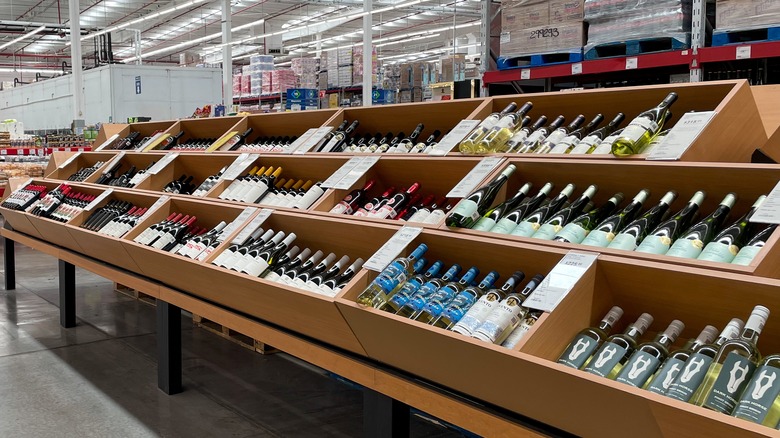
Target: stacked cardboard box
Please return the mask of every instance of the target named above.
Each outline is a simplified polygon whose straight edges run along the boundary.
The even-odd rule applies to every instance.
[[[684,43],[689,43],[690,39],[692,0],[658,0],[651,2],[644,0],[624,0],[608,2],[604,0],[585,0],[585,20],[589,23],[586,51],[594,46],[607,43],[666,37],[674,39]]]
[[[453,55],[440,58],[441,64],[441,82],[460,81],[465,79],[466,60],[464,55]]]
[[[717,0],[716,5],[716,30],[747,30],[756,28],[780,26],[780,2],[771,0]]]
[[[584,0],[510,0],[503,3],[502,14],[502,30],[500,38],[500,46],[501,56],[506,57],[521,56],[533,54],[571,51],[582,47],[585,42],[585,26],[583,20]]]
[[[357,46],[353,48],[353,66],[352,83],[356,85],[362,84],[363,80],[363,46]],[[372,69],[371,73],[372,77],[372,84],[377,84],[378,62],[376,48],[372,46],[372,51],[371,55],[372,59]]]
[[[271,93],[285,93],[289,89],[297,88],[297,75],[290,69],[280,69],[271,71]]]
[[[327,88],[338,88],[338,54],[332,51],[330,52],[323,52],[323,57],[326,61],[325,65],[327,66]]]
[[[291,62],[291,68],[296,75],[298,75],[298,83],[301,88],[310,89],[314,89],[318,88],[319,58],[294,58]]]
[[[269,55],[254,55],[250,57],[249,71],[250,79],[250,94],[254,96],[269,92],[271,84],[269,77],[267,85],[264,81],[268,73],[273,70],[273,57]],[[245,75],[248,72],[244,72]]]

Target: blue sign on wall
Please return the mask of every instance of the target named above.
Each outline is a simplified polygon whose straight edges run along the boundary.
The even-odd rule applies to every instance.
[[[135,79],[135,94],[141,94],[141,76],[136,76]]]

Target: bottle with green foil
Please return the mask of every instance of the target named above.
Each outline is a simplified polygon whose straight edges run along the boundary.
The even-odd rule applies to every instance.
[[[766,357],[760,362],[752,378],[733,413],[734,417],[749,421],[776,429],[780,421],[780,354],[775,354]]]
[[[492,113],[486,118],[463,140],[459,144],[459,151],[464,154],[473,154],[475,151],[477,143],[497,124],[502,117],[512,112],[517,108],[517,104],[514,102],[509,102],[511,103],[500,112]]]
[[[673,320],[664,331],[656,336],[652,341],[643,343],[633,352],[625,365],[617,375],[615,380],[635,387],[643,387],[647,380],[652,376],[669,354],[669,349],[685,327],[683,323],[678,320]]]
[[[666,120],[666,114],[671,106],[677,99],[678,94],[672,91],[666,97],[658,106],[642,113],[632,120],[615,142],[612,145],[612,151],[613,155],[620,157],[628,156],[640,153],[656,134],[662,130]]]
[[[603,122],[604,118],[603,114],[597,114],[588,124],[573,131],[567,136],[556,144],[549,152],[551,154],[569,154],[575,146],[589,133],[594,130],[597,126]]]
[[[748,242],[739,252],[732,262],[734,264],[746,266],[750,265],[754,258],[758,254],[777,227],[777,225],[772,225],[765,228],[752,237]]]
[[[605,203],[600,208],[592,210],[576,218],[559,231],[558,231],[553,239],[555,241],[570,243],[581,243],[598,224],[603,224],[605,218],[613,213],[616,208],[623,200],[623,193],[616,193]]]
[[[518,130],[513,135],[502,148],[504,150],[497,150],[498,152],[515,153],[519,147],[521,147],[523,142],[533,133],[544,127],[548,119],[545,115],[541,115],[531,126],[524,126]]]
[[[410,296],[423,284],[431,279],[438,277],[440,271],[444,265],[442,261],[438,260],[431,265],[425,273],[418,274],[410,278],[405,282],[400,284],[392,291],[386,295],[386,300],[384,294],[380,294],[375,297],[373,303],[373,307],[377,308],[381,308],[394,298],[393,297],[399,293],[403,293]]]
[[[626,329],[624,333],[616,334],[609,337],[594,354],[591,360],[583,369],[586,372],[611,379],[615,378],[629,358],[636,347],[639,339],[650,326],[653,321],[653,317],[647,313],[643,313],[637,320]]]
[[[501,218],[494,226],[490,228],[489,232],[500,234],[510,234],[526,216],[540,207],[547,198],[554,187],[552,183],[546,183],[534,197],[512,209]]]
[[[714,326],[707,325],[700,333],[697,337],[691,339],[681,348],[671,353],[644,386],[645,389],[658,394],[664,395],[682,369],[685,363],[692,353],[698,350],[702,347],[714,341],[719,332]]]
[[[537,274],[528,282],[520,292],[512,293],[494,307],[490,314],[486,317],[484,321],[474,332],[472,337],[487,342],[498,344],[502,344],[507,338],[519,325],[525,318],[529,310],[521,305],[525,300],[541,283],[545,277],[541,274]]]
[[[474,191],[467,197],[461,200],[446,219],[445,223],[450,227],[470,228],[487,212],[501,188],[515,171],[516,166],[511,164],[490,183]]]
[[[595,150],[597,146],[615,131],[625,118],[624,113],[618,113],[612,121],[608,125],[598,129],[589,134],[576,144],[572,150],[569,153],[573,155],[586,154],[590,154]],[[607,151],[608,154],[611,151]]]
[[[606,247],[611,243],[619,232],[629,223],[633,221],[640,211],[643,204],[649,196],[649,191],[645,189],[640,191],[633,199],[630,204],[621,211],[609,217],[601,222],[583,239],[582,244],[587,246]]]
[[[438,312],[438,314],[429,324],[442,328],[447,329],[451,328],[476,301],[492,289],[499,276],[498,272],[492,271],[475,287],[467,287],[456,294],[441,310],[437,309],[433,313]]]
[[[750,235],[756,224],[749,222],[750,218],[763,202],[766,196],[762,195],[756,201],[748,212],[733,224],[725,228],[710,242],[706,245],[704,249],[698,257],[699,260],[711,261],[725,263],[731,263],[739,252],[741,247],[745,245],[746,236]]]
[[[457,281],[457,278],[462,269],[460,265],[454,263],[445,273],[441,278],[436,278],[429,280],[421,286],[409,296],[400,291],[387,302],[390,308],[382,308],[386,310],[408,318],[423,308],[428,299],[433,294],[440,288],[452,281]]]
[[[674,257],[687,258],[697,258],[704,248],[713,238],[727,218],[737,199],[736,194],[730,193],[724,198],[716,209],[712,213],[684,232],[673,244],[666,255]]]
[[[480,218],[472,228],[473,229],[479,231],[488,231],[508,212],[512,210],[520,204],[527,196],[532,186],[532,183],[525,183],[513,197],[497,205],[488,211],[484,216]]]
[[[666,391],[664,395],[681,401],[688,402],[700,386],[706,376],[709,367],[720,348],[724,343],[732,339],[739,337],[744,325],[743,321],[737,318],[733,318],[726,326],[720,334],[717,340],[713,343],[704,345],[694,352],[690,356],[681,367],[680,371]]]
[[[379,295],[385,295],[393,290],[399,284],[405,281],[412,272],[415,266],[415,262],[423,256],[429,247],[425,244],[421,244],[407,257],[400,257],[396,259],[387,266],[357,298],[357,303],[366,306],[372,306],[375,298]]]
[[[619,249],[630,251],[636,250],[636,248],[646,236],[648,232],[654,229],[662,221],[670,206],[678,196],[675,191],[668,191],[662,198],[658,204],[650,209],[641,216],[628,224],[622,230],[618,232],[614,239],[609,243],[608,248]]]
[[[614,305],[601,321],[598,326],[584,329],[577,334],[557,360],[558,363],[574,368],[579,369],[583,367],[592,356],[593,354],[609,335],[615,325],[620,319],[624,313],[622,308]]]
[[[770,312],[766,307],[758,305],[754,308],[739,338],[728,341],[722,345],[708,370],[704,381],[691,400],[693,404],[728,415],[732,413],[748,384],[761,358],[757,345],[758,338],[765,324]]]
[[[565,128],[561,128],[565,122],[565,118],[563,115],[559,115],[552,123],[546,127],[541,128],[535,131],[527,137],[515,152],[518,153],[535,153],[536,151],[547,138],[555,133],[560,129],[567,129]],[[566,131],[560,138],[562,139],[566,134]]]
[[[426,323],[430,323],[443,311],[447,304],[453,300],[458,293],[472,286],[472,284],[476,279],[479,274],[479,269],[475,267],[471,267],[461,278],[458,282],[451,282],[438,290],[429,297],[422,309],[410,317],[413,319]],[[497,273],[493,272],[488,274],[483,282],[495,281]]]
[[[541,206],[524,218],[509,234],[515,236],[530,237],[547,221],[562,208],[575,189],[575,185],[569,183],[555,198],[551,200],[549,204]]]
[[[583,211],[587,211],[587,207],[598,190],[598,186],[594,185],[590,185],[579,198],[572,202],[570,206],[562,209],[545,222],[531,237],[537,239],[552,240],[559,231],[573,219],[578,217]]]
[[[687,229],[697,212],[706,195],[703,191],[697,191],[683,209],[669,219],[665,221],[643,239],[641,243],[635,250],[639,252],[657,254],[666,254],[674,241]]]
[[[568,125],[565,127],[561,127],[552,132],[535,150],[534,153],[539,154],[547,154],[569,135],[571,133],[577,130],[586,120],[584,115],[580,114]]]
[[[451,330],[466,336],[472,336],[473,333],[490,313],[496,304],[503,300],[517,288],[525,277],[525,274],[521,271],[517,271],[499,288],[491,289],[481,296],[478,301],[469,307],[461,317],[457,316],[465,309],[460,309],[446,310],[442,317],[447,319],[451,325]]]

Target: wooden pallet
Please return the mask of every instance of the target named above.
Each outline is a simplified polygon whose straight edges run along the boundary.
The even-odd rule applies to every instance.
[[[220,336],[251,350],[255,351],[261,354],[275,354],[278,350],[263,342],[241,333],[228,327],[203,317],[199,315],[193,314],[193,323],[197,326]]]
[[[580,62],[583,61],[583,54],[582,48],[539,54],[534,54],[522,56],[512,56],[500,57],[498,61],[498,69],[503,70],[519,68],[535,67]]]
[[[766,27],[762,28],[743,30],[735,30],[719,31],[717,30],[713,33],[712,42],[713,47],[729,45],[761,42],[776,41],[780,40],[780,27]]]
[[[139,301],[155,306],[156,304],[156,297],[149,295],[137,290],[118,283],[114,283],[114,289],[118,292],[133,298]]]
[[[584,53],[585,60],[589,60],[614,57],[633,56],[649,53],[687,49],[690,45],[689,39],[683,40],[672,37],[655,37],[651,38],[645,38],[622,41],[603,43],[587,48]]]

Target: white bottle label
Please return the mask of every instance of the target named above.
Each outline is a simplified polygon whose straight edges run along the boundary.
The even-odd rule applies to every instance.
[[[510,235],[526,237],[530,237],[540,229],[541,224],[537,222],[531,222],[523,221],[514,228]]]
[[[509,349],[514,349],[518,342],[524,338],[531,329],[537,320],[533,318],[526,318],[507,338],[501,345]]]
[[[490,342],[496,344],[502,342],[508,333],[518,325],[521,321],[523,310],[517,298],[511,297],[499,303],[480,326],[476,330],[473,336],[484,341]]]
[[[489,231],[495,226],[496,222],[494,219],[486,217],[481,217],[477,222],[472,229],[478,231]]]
[[[475,330],[483,323],[485,318],[491,313],[495,305],[499,303],[497,294],[493,293],[488,293],[478,300],[452,329],[452,331],[471,337]]]
[[[480,217],[478,210],[478,204],[475,202],[468,199],[462,199],[458,204],[453,211],[452,215],[459,215],[470,218],[474,221],[478,220]]]
[[[710,242],[704,249],[698,257],[699,260],[711,261],[725,263],[731,263],[739,252],[739,248],[735,245],[730,245],[720,242]]]
[[[640,252],[656,254],[665,254],[668,252],[672,242],[670,238],[666,236],[660,236],[650,235],[645,238],[637,248],[636,251]]]
[[[340,202],[333,207],[329,212],[335,214],[352,214],[352,210],[348,202],[352,197],[348,195],[345,200]]]
[[[504,234],[510,234],[517,227],[516,223],[508,219],[500,219],[494,227],[489,230],[493,233]]]
[[[244,267],[241,271],[251,276],[257,277],[261,274],[268,268],[269,264],[264,260],[260,258],[252,258]]]
[[[264,277],[262,277],[266,280],[274,282],[279,282],[279,281],[281,277],[275,272],[271,271]]]
[[[376,218],[387,219],[385,218],[395,219],[397,213],[393,207],[388,204],[383,205],[377,212],[368,216],[371,217]]]
[[[608,248],[619,249],[630,251],[634,251],[637,247],[636,241],[636,237],[630,234],[621,233],[616,236],[608,246]]]
[[[698,239],[677,239],[666,254],[673,257],[677,257],[693,259],[697,258],[702,252],[704,245],[702,241]]]
[[[578,225],[573,223],[569,223],[561,230],[557,233],[555,237],[560,237],[564,239],[570,243],[580,243],[584,241],[588,235],[588,231]]]
[[[442,209],[436,209],[427,216],[421,223],[428,224],[436,224],[441,222],[445,218],[446,214]]]
[[[299,199],[293,207],[294,208],[305,210],[309,208],[324,194],[324,190],[320,187],[316,185],[314,185]]]
[[[426,208],[421,208],[410,217],[407,221],[408,222],[416,222],[421,223],[432,213]]]
[[[587,136],[578,143],[572,150],[570,154],[574,155],[579,154],[586,154],[593,146],[597,144],[600,140],[598,136]]]
[[[537,239],[548,240],[552,240],[558,232],[559,232],[563,229],[560,225],[544,224],[530,237]]]
[[[636,117],[622,132],[620,137],[629,139],[634,142],[635,142],[642,138],[647,132],[655,133],[658,129],[658,124],[646,117]]]
[[[736,257],[733,259],[732,264],[740,265],[745,266],[749,266],[758,253],[761,251],[762,247],[758,246],[746,246],[741,249]]]
[[[613,233],[600,230],[595,230],[590,233],[587,236],[582,242],[583,245],[593,246],[600,247],[607,247],[616,237]]]

